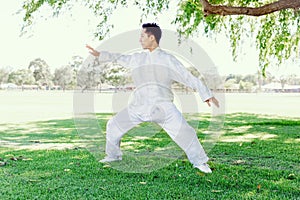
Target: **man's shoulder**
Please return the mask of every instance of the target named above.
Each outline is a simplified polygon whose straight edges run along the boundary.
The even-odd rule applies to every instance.
[[[172,52],[162,49],[160,49],[161,53],[162,56],[167,57],[172,61],[177,61],[177,59],[172,53]]]
[[[158,50],[160,54],[165,56],[174,57],[172,53],[164,49],[159,48],[161,49]]]
[[[144,51],[136,51],[132,53],[127,54],[133,56],[134,57],[138,57],[148,54]]]

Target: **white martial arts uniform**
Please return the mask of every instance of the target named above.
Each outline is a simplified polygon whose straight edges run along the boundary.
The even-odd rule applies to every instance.
[[[132,71],[132,77],[135,84],[136,88],[133,94],[133,99],[129,106],[115,115],[107,124],[106,135],[106,151],[107,157],[112,158],[119,159],[123,156],[120,147],[120,142],[123,135],[128,131],[140,123],[148,121],[154,122],[160,125],[176,143],[180,147],[183,149],[191,163],[195,166],[208,162],[208,158],[198,139],[195,131],[186,121],[180,112],[173,103],[173,94],[171,90],[171,85],[174,80],[198,91],[202,100],[204,101],[212,97],[212,93],[199,79],[195,77],[173,56],[159,48],[151,52],[148,50],[130,55],[123,55],[104,51],[100,52],[99,62],[115,62],[125,67],[129,67]]]

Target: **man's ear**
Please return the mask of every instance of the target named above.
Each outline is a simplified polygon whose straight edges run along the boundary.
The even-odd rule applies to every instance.
[[[154,35],[150,35],[150,37],[151,41],[155,41],[155,36]]]

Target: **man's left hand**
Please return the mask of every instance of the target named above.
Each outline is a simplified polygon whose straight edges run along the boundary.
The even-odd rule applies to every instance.
[[[212,103],[217,107],[219,107],[219,101],[214,97],[212,97],[210,98],[205,101],[208,105],[210,107],[211,107],[211,103]]]

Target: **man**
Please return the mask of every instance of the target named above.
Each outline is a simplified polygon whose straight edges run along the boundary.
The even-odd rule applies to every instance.
[[[171,90],[171,85],[173,81],[181,82],[187,86],[198,91],[202,100],[211,106],[211,102],[219,108],[219,102],[212,94],[210,90],[198,79],[191,74],[173,55],[167,53],[159,47],[159,42],[161,38],[162,32],[159,26],[154,23],[142,24],[142,29],[139,42],[145,51],[128,55],[117,54],[104,51],[99,52],[88,45],[86,46],[90,51],[90,53],[102,62],[115,62],[125,67],[129,67],[132,72],[132,77],[136,87],[134,93],[132,102],[123,110],[118,113],[111,119],[107,122],[106,139],[106,152],[107,156],[99,162],[110,162],[122,159],[122,153],[120,147],[120,142],[123,135],[138,124],[148,121],[154,122],[160,125],[176,143],[179,147],[183,149],[193,166],[206,173],[212,172],[207,163],[208,158],[198,139],[195,131],[186,121],[173,102],[173,94]]]

